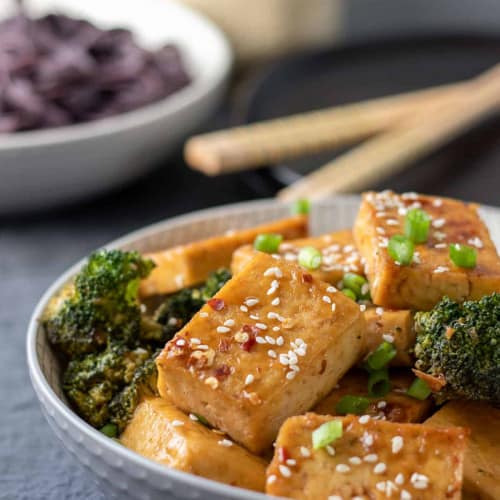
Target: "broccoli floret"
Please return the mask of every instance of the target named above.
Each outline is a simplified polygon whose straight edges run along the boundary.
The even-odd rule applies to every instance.
[[[446,297],[429,312],[416,313],[415,319],[417,338],[414,352],[417,359],[415,367],[424,373],[444,380],[445,384],[435,395],[439,402],[449,399],[462,399],[483,400],[500,406],[500,293],[495,293],[476,301],[468,301],[460,304]]]
[[[154,315],[154,320],[164,326],[163,327],[162,337],[158,340],[164,343],[172,338],[174,334],[186,324],[192,317],[212,296],[216,294],[231,277],[230,272],[224,268],[211,273],[204,285],[194,288],[185,288],[176,293],[171,295],[159,306]]]
[[[139,281],[148,276],[154,265],[151,260],[143,259],[138,252],[125,252],[117,250],[100,250],[90,256],[87,263],[76,277],[72,295],[65,300],[55,315],[45,320],[44,324],[50,342],[69,357],[100,351],[107,345],[109,340],[119,340],[130,346],[139,338],[141,323],[141,313],[138,300],[138,291]]]
[[[157,385],[157,372],[155,360],[161,350],[157,350],[154,354],[145,361],[136,371],[131,382],[114,397],[109,406],[110,422],[116,425],[120,433],[122,432],[131,418],[135,409],[140,401],[144,396],[158,396]]]
[[[93,426],[100,427],[109,420],[109,410],[108,406],[116,394],[120,392],[125,385],[133,382],[136,375],[139,371],[151,357],[151,352],[143,348],[129,349],[122,344],[112,343],[103,352],[88,354],[78,359],[72,360],[68,365],[63,376],[63,387],[68,398],[82,417]]]

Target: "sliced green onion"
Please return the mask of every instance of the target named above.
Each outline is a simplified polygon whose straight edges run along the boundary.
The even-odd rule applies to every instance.
[[[203,425],[207,427],[210,427],[210,424],[206,418],[201,415],[193,413],[194,417],[196,417],[197,421]]]
[[[459,243],[450,244],[449,249],[449,256],[451,260],[456,266],[466,268],[473,268],[476,266],[477,256],[477,252],[475,248]]]
[[[259,251],[269,253],[276,253],[278,250],[280,245],[283,240],[283,236],[279,234],[271,233],[265,234],[260,234],[255,238],[254,243],[254,248]]]
[[[353,291],[349,289],[341,289],[342,293],[351,299],[355,301],[357,300],[356,294]]]
[[[312,270],[318,269],[321,265],[322,259],[322,255],[320,251],[310,245],[301,249],[298,255],[298,264],[307,269]]]
[[[118,428],[116,424],[108,423],[103,426],[100,430],[100,432],[101,432],[108,437],[113,438],[117,437],[118,433]]]
[[[396,355],[396,349],[393,344],[388,342],[384,341],[367,357],[365,364],[367,369],[372,371],[379,370],[385,367]]]
[[[416,208],[408,211],[406,215],[404,227],[405,231],[405,236],[414,243],[417,244],[427,242],[430,224],[430,217],[424,210]]]
[[[386,395],[390,390],[391,386],[389,378],[389,373],[387,368],[384,368],[370,372],[368,380],[368,394],[372,397],[382,397]]]
[[[407,391],[408,396],[410,396],[414,398],[422,401],[428,398],[432,392],[430,388],[427,383],[423,380],[417,377],[410,386]]]
[[[291,208],[291,213],[295,215],[305,215],[309,214],[310,210],[310,203],[308,199],[299,199],[294,202]]]
[[[345,415],[350,414],[359,415],[364,414],[366,410],[370,403],[370,401],[368,398],[361,396],[345,395],[340,399],[335,408],[337,414],[341,415]]]
[[[393,260],[403,265],[410,265],[412,261],[414,252],[414,243],[404,236],[400,235],[395,235],[390,238],[388,245],[388,250],[389,254]]]
[[[370,296],[369,291],[368,281],[362,276],[355,273],[348,272],[343,275],[343,281],[344,289],[349,289],[354,292],[355,295],[361,299],[366,299]]]
[[[341,420],[333,420],[323,424],[312,432],[312,439],[313,449],[317,450],[325,447],[341,437],[343,433],[342,422]]]

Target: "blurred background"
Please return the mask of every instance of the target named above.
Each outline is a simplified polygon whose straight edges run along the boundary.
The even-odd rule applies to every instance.
[[[0,417],[0,499],[102,499],[101,493],[54,439],[41,414],[30,387],[24,361],[24,336],[30,313],[42,292],[62,271],[94,249],[127,232],[174,215],[216,205],[271,196],[333,158],[339,151],[314,154],[297,160],[283,161],[255,170],[210,177],[188,167],[183,158],[183,143],[189,136],[258,121],[472,78],[500,61],[500,3],[495,0],[189,0],[179,4],[165,0],[115,0],[79,2],[75,0],[25,0],[28,16],[38,17],[55,12],[86,19],[102,30],[123,26],[132,31],[137,47],[122,32],[111,35],[52,19],[46,22],[39,40],[49,52],[58,44],[50,37],[79,37],[72,46],[78,53],[82,43],[91,44],[93,60],[75,69],[74,60],[81,61],[80,55],[59,53],[40,63],[40,55],[25,34],[26,20],[0,26],[0,222],[0,332],[6,346],[0,350],[0,399],[6,407]],[[494,104],[467,128],[407,164],[403,170],[362,186],[447,195],[497,205],[500,182],[500,127]],[[15,15],[15,1],[0,0],[0,18]],[[122,77],[118,82],[113,79],[120,56]],[[78,100],[78,113],[72,108],[78,82]],[[145,60],[148,66],[148,79],[142,79]],[[104,90],[102,79],[107,70],[110,76]],[[100,109],[95,108],[95,95],[100,95]]]

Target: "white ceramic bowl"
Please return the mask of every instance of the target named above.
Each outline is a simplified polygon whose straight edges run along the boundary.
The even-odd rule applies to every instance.
[[[79,269],[84,262],[80,262],[63,274],[46,292],[36,307],[30,322],[27,340],[28,365],[32,382],[44,413],[50,425],[69,451],[87,468],[92,472],[110,497],[142,499],[187,499],[218,500],[235,499],[256,500],[269,498],[264,495],[226,485],[164,467],[140,456],[113,441],[88,425],[71,410],[64,398],[60,382],[60,368],[38,320],[51,298]],[[245,203],[207,210],[171,219],[140,230],[112,243],[108,247],[146,251],[188,242],[232,229],[250,226],[288,215],[288,207],[275,201],[265,200]],[[343,196],[320,202],[314,206],[311,215],[311,230],[314,235],[352,226],[359,204],[359,198],[355,196]],[[483,207],[482,214],[498,247],[500,240],[500,209]]]
[[[232,59],[231,51],[224,34],[208,20],[180,4],[170,0],[32,0],[26,3],[33,15],[42,15],[49,12],[59,12],[87,19],[103,28],[122,26],[131,29],[142,46],[155,48],[171,41],[179,46],[192,81],[189,85],[161,101],[124,114],[93,122],[51,129],[0,135],[0,214],[44,208],[78,200],[127,182],[140,175],[175,147],[215,109],[223,94]],[[6,17],[12,13],[2,5],[0,17]]]

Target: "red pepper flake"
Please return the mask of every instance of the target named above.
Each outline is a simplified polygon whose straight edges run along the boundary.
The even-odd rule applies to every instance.
[[[302,273],[302,278],[303,282],[310,283],[312,283],[313,279],[313,276],[311,274],[305,273],[303,275]]]
[[[245,324],[242,328],[242,331],[246,333],[255,335],[255,336],[259,334],[261,330],[257,327],[254,325]]]
[[[221,299],[216,298],[212,298],[208,300],[207,303],[213,310],[217,311],[221,311],[225,306],[225,302]]]
[[[288,451],[285,447],[279,447],[278,450],[278,454],[279,462],[284,463],[290,458],[290,455]]]
[[[221,339],[220,339],[218,347],[219,352],[227,352],[230,348],[231,344],[231,340],[227,338],[223,338]]]
[[[214,372],[215,377],[219,380],[223,380],[229,376],[231,372],[231,370],[229,366],[225,364],[222,364],[216,368]]]
[[[255,336],[254,334],[250,334],[249,337],[249,339],[245,342],[241,344],[241,348],[245,351],[249,352],[256,343]]]

